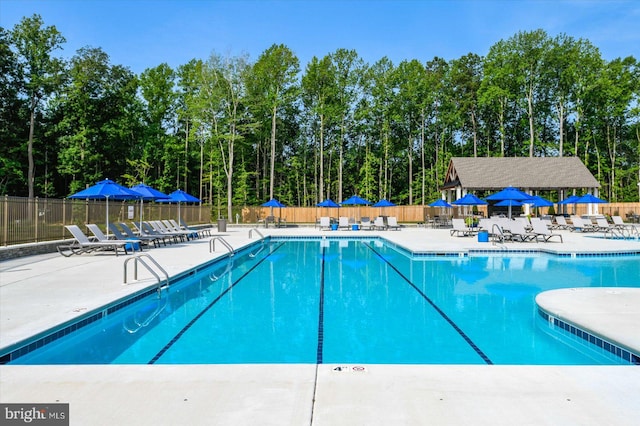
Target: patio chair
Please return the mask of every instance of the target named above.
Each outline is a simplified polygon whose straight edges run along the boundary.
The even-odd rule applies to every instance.
[[[162,234],[171,235],[175,237],[181,241],[185,241],[189,239],[188,232],[179,231],[179,232],[170,230],[159,220],[156,220],[148,222],[153,229],[157,232]]]
[[[165,220],[160,220],[161,223],[168,231],[183,234],[188,239],[186,240],[199,238],[198,232],[187,230],[183,230],[175,221]]]
[[[557,222],[553,225],[552,230],[556,229],[561,230],[571,230],[572,227],[566,221],[565,217],[563,216],[555,216],[555,222]]]
[[[360,225],[360,229],[365,230],[370,230],[374,229],[374,224],[370,221],[369,217],[363,217],[361,220]]]
[[[561,234],[556,233],[552,233],[547,226],[543,221],[532,221],[532,233],[535,234],[538,240],[542,239],[543,242],[549,242],[550,239],[554,237],[559,237],[561,243],[563,242],[563,238]]]
[[[212,236],[211,230],[212,228],[211,226],[205,227],[201,227],[195,228],[190,226],[181,218],[178,220],[180,221],[181,229],[186,230],[194,231],[198,233],[200,237],[211,236]],[[174,222],[176,221],[172,220],[170,221]]]
[[[385,230],[388,228],[387,227],[384,221],[384,218],[380,216],[378,216],[374,221],[374,229],[379,230]]]
[[[502,229],[506,231],[505,232],[505,238],[510,241],[515,242],[525,242],[538,241],[535,233],[528,232],[525,228],[523,222],[518,220],[512,220]],[[509,230],[505,230],[506,227],[507,225]]]
[[[605,217],[597,217],[596,219],[596,223],[594,227],[596,231],[605,232],[606,232],[616,228],[615,227],[609,224]]]
[[[116,240],[126,240],[132,242],[132,243],[143,244],[148,247],[152,241],[157,248],[156,242],[151,239],[146,239],[140,238],[136,236],[128,237],[122,233],[120,229],[113,223],[109,223],[108,228],[114,235]]]
[[[74,242],[68,245],[63,245],[57,246],[57,251],[62,255],[66,257],[76,254],[77,255],[94,251],[113,250],[118,257],[118,250],[122,249],[127,255],[126,242],[112,240],[105,242],[90,241],[88,238],[77,225],[68,225],[64,227],[71,233],[74,238]]]
[[[330,230],[331,228],[331,224],[330,217],[320,217],[319,228],[320,230],[327,229],[325,230]]]
[[[179,236],[172,234],[161,232],[154,226],[152,226],[152,223],[147,221],[142,221],[142,229],[138,229],[141,235],[147,235],[154,236],[160,238],[167,239],[171,242],[177,243],[182,240]],[[135,222],[132,222],[137,229],[139,225]]]
[[[397,222],[397,218],[394,216],[389,216],[387,219],[387,225],[388,229],[396,230],[400,230],[400,226]]]
[[[351,229],[351,227],[349,223],[349,219],[350,218],[341,216],[342,217],[339,217],[338,229],[343,229],[347,230]]]
[[[636,230],[636,226],[632,223],[625,223],[622,218],[621,216],[612,216],[613,226],[617,228],[618,229],[625,229],[629,230],[634,231]]]
[[[596,229],[591,222],[588,223],[580,217],[575,215],[571,217],[572,224],[570,230],[573,232],[594,232]]]
[[[124,240],[116,239],[109,239],[100,229],[96,224],[86,224],[86,226],[99,242],[109,242],[114,241],[118,242],[125,243],[125,249],[130,248],[135,252],[137,248],[137,250],[142,251],[140,240],[130,240],[122,239]]]
[[[161,241],[165,247],[166,245],[166,238],[162,236],[150,235],[140,231],[140,229],[137,223],[134,223],[134,227],[139,231],[137,236],[130,227],[124,222],[120,222],[119,224],[125,235],[129,238],[147,239],[153,242],[156,247]]]
[[[464,219],[460,218],[452,218],[452,224],[453,228],[450,231],[450,235],[453,236],[454,234],[459,237],[462,236],[471,236],[475,235],[478,231],[472,229],[467,226]]]

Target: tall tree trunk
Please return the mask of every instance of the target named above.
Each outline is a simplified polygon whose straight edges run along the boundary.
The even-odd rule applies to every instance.
[[[320,143],[319,174],[320,172],[319,181],[319,197],[323,197],[324,195],[324,154],[324,147],[323,130],[324,118],[323,114],[320,114],[320,138],[319,145]]]
[[[534,151],[535,132],[534,127],[534,123],[533,100],[533,87],[529,87],[529,92],[527,98],[528,104],[529,126],[530,134],[529,157],[533,157]]]
[[[276,126],[277,106],[274,104],[272,112],[271,138],[271,144],[270,167],[270,190],[269,197],[271,200],[274,196],[274,189],[275,167],[275,162],[276,140]]]
[[[558,109],[559,131],[559,157],[563,157],[563,151],[564,129],[564,106],[562,102],[559,102]]]
[[[34,198],[34,187],[35,169],[33,155],[33,144],[35,121],[35,109],[37,101],[34,95],[31,101],[30,116],[30,124],[28,142],[28,198]]]
[[[425,120],[424,111],[423,109],[421,120],[421,137],[420,141],[421,149],[421,202],[423,207],[425,205],[426,191],[426,175],[425,154],[425,150],[424,146],[425,142]]]
[[[412,186],[413,170],[412,164],[413,166],[412,145],[412,140],[411,135],[409,135],[408,144],[408,178],[409,200],[409,205],[413,204]]]

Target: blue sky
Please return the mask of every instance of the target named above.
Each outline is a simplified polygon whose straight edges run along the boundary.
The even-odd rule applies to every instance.
[[[111,63],[126,66],[136,73],[165,62],[174,68],[194,58],[207,59],[212,52],[234,56],[247,53],[252,61],[274,43],[287,45],[298,57],[303,69],[313,56],[321,57],[340,48],[354,49],[369,64],[387,56],[396,64],[405,59],[417,59],[424,63],[436,56],[449,60],[458,58],[470,52],[485,56],[491,45],[518,32],[543,28],[551,37],[561,33],[590,40],[607,60],[632,55],[640,60],[640,0],[539,0],[535,1],[501,0],[263,0],[0,0],[0,26],[10,30],[23,17],[37,13],[42,16],[46,25],[55,25],[67,40],[59,55],[70,59],[79,47],[101,47],[110,57]]]

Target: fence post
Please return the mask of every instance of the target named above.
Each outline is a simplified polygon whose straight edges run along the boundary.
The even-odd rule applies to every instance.
[[[3,218],[3,245],[7,246],[8,244],[8,195],[3,196],[3,209],[4,213]]]
[[[39,214],[38,201],[38,197],[35,197],[34,204],[35,204],[34,213],[34,225],[35,223],[34,230],[34,238],[35,242],[38,242],[38,226]]]

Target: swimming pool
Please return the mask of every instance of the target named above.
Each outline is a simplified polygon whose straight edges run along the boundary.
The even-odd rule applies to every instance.
[[[533,297],[541,291],[565,287],[612,286],[635,287],[640,275],[640,263],[635,256],[569,257],[540,254],[480,254],[469,256],[415,256],[380,239],[270,239],[255,245],[175,283],[160,298],[152,295],[102,316],[88,325],[15,359],[13,364],[299,363],[476,364],[617,364],[622,360],[575,342],[552,330],[538,314]]]

